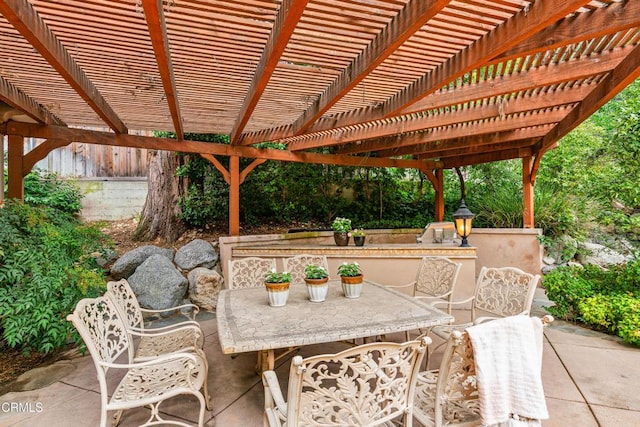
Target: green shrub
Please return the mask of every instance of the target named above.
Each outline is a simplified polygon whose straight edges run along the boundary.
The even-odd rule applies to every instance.
[[[598,329],[604,329],[610,332],[618,335],[626,342],[640,346],[640,299],[636,298],[629,294],[613,294],[609,295],[597,294],[583,300],[579,305],[582,319],[587,325],[594,326]]]
[[[615,266],[608,270],[603,270],[593,265],[588,265],[583,268],[579,267],[559,267],[545,276],[543,282],[548,298],[556,304],[547,310],[555,316],[568,320],[583,322],[589,327],[618,335],[626,342],[640,346],[640,259],[636,256],[626,264]]]
[[[567,320],[572,320],[579,314],[578,304],[582,299],[592,295],[592,284],[581,276],[582,269],[578,267],[559,267],[545,276],[543,280],[543,284],[548,298],[556,304],[548,308],[549,312],[555,316]]]
[[[56,209],[69,214],[78,214],[82,208],[81,204],[81,200],[83,196],[78,186],[73,181],[61,180],[55,173],[45,173],[36,169],[27,175],[24,180],[24,201],[30,205],[39,206],[45,206]]]
[[[0,347],[7,345],[14,348],[19,347],[25,352],[35,351],[43,353],[51,352],[66,345],[71,341],[81,342],[72,324],[65,319],[81,298],[96,296],[105,289],[104,272],[97,264],[94,257],[106,251],[109,245],[108,238],[96,228],[84,225],[67,213],[47,207],[34,207],[11,200],[0,212],[0,328],[3,338]]]

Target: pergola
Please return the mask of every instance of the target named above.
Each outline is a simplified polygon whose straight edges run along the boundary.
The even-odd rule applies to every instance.
[[[23,177],[52,150],[76,142],[198,153],[213,162],[230,185],[230,234],[239,234],[239,184],[253,168],[268,159],[341,165],[415,168],[426,174],[436,191],[436,221],[444,218],[443,169],[510,159],[522,159],[525,227],[533,227],[533,185],[543,153],[640,75],[640,1],[588,0],[103,0],[0,0],[0,134],[8,135],[8,196],[23,197]],[[187,141],[185,132],[230,134],[230,145]],[[177,140],[133,135],[129,130],[173,130]],[[253,145],[264,141],[282,142],[286,150],[258,149]],[[25,154],[24,137],[42,138],[44,142]],[[228,171],[215,159],[217,155],[231,157]],[[240,157],[256,159],[241,172]],[[87,130],[107,126],[111,131]]]

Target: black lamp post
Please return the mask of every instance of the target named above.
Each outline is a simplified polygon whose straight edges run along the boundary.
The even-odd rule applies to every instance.
[[[453,214],[454,221],[457,233],[462,239],[460,247],[470,247],[467,240],[472,228],[472,221],[475,215],[467,208],[465,201],[465,193],[464,180],[459,168],[455,168],[460,180],[461,192],[461,201],[460,206]]]

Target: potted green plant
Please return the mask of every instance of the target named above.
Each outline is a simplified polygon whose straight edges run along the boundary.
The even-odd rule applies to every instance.
[[[344,246],[348,245],[349,239],[349,235],[348,233],[352,230],[351,221],[350,219],[341,217],[336,217],[332,224],[332,228],[334,232],[334,239],[337,246]]]
[[[360,266],[357,262],[343,262],[338,268],[338,274],[341,278],[342,286],[345,297],[350,298],[358,298],[361,293],[363,281],[363,275]]]
[[[307,289],[309,296],[311,302],[321,302],[325,300],[328,292],[328,273],[324,267],[310,264],[305,267],[305,275],[304,279],[307,285]]]
[[[275,268],[264,275],[264,283],[267,290],[269,305],[273,307],[278,307],[286,305],[289,293],[289,287],[291,279],[291,274],[288,272],[278,272]]]
[[[365,238],[366,234],[364,229],[355,229],[350,232],[350,234],[354,240],[354,244],[357,246],[363,246],[365,241]]]

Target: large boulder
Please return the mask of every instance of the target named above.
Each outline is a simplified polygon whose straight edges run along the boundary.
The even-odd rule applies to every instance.
[[[202,239],[196,239],[181,247],[176,253],[174,261],[179,268],[184,271],[191,270],[197,267],[209,268],[214,267],[218,260],[218,255],[216,250],[212,244]]]
[[[188,287],[188,281],[176,268],[171,261],[165,255],[155,254],[147,258],[135,271],[129,278],[128,281],[133,291],[136,295],[139,303],[142,307],[159,310],[167,309],[182,304],[184,298]]]
[[[202,309],[211,311],[216,309],[218,295],[224,284],[224,279],[218,272],[202,267],[198,267],[189,272],[188,276],[189,286],[189,297],[191,301]]]
[[[159,247],[152,245],[145,245],[127,252],[118,259],[112,266],[110,270],[110,273],[114,280],[128,279],[143,262],[153,255],[162,255],[170,261],[172,261],[174,256],[174,250]]]
[[[582,251],[579,251],[578,260],[582,265],[594,264],[603,268],[607,268],[612,265],[625,263],[628,259],[627,257],[611,249],[599,244],[589,242],[585,242],[581,244]]]

